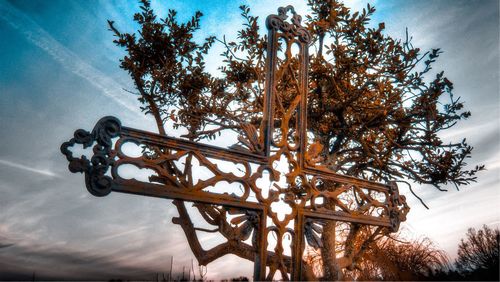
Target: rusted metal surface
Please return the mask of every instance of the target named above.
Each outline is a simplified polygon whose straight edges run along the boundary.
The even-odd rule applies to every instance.
[[[176,138],[156,134],[122,126],[116,117],[103,117],[90,132],[78,129],[71,140],[62,144],[61,150],[69,162],[69,171],[84,173],[86,186],[89,192],[96,196],[105,196],[112,191],[193,202],[204,219],[226,238],[228,242],[207,251],[196,245],[197,240],[192,240],[196,233],[181,223],[188,216],[181,214],[173,222],[182,225],[192,249],[200,264],[206,264],[221,254],[234,253],[255,262],[254,279],[260,280],[272,279],[278,271],[284,279],[302,280],[301,267],[305,241],[310,240],[315,220],[343,221],[385,227],[395,232],[409,209],[403,196],[399,196],[395,183],[383,184],[338,174],[321,165],[321,144],[307,141],[308,46],[311,42],[311,35],[301,24],[301,17],[289,6],[278,10],[278,15],[270,15],[266,22],[268,30],[267,67],[264,98],[265,102],[262,123],[259,130],[250,125],[242,125],[243,135],[238,139],[246,145],[246,149],[226,149]],[[121,178],[118,168],[123,165],[131,165],[156,172],[148,181]],[[70,149],[77,144],[86,148],[92,146],[94,155],[89,160],[84,156],[74,157]],[[243,190],[239,193],[224,193],[216,189],[221,182],[238,183]],[[129,142],[144,148],[142,155],[134,157],[126,155],[122,147]],[[240,172],[219,168],[221,159],[243,168]],[[198,166],[211,173],[203,179],[194,177]],[[280,218],[280,210],[275,207],[280,201],[289,207],[288,212]],[[276,236],[276,248],[268,250],[269,236],[272,232]],[[263,178],[270,182],[272,187],[267,190],[257,184]],[[286,171],[281,171],[275,165],[284,160],[288,163]],[[292,246],[286,246],[283,242],[286,237],[292,238]],[[287,11],[292,13],[291,21],[287,22]],[[298,48],[298,53],[292,53],[294,43]],[[280,177],[286,178],[286,185],[281,184]],[[284,55],[279,59],[278,51]]]

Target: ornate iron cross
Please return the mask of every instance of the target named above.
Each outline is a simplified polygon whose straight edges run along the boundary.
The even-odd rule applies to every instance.
[[[338,174],[321,165],[321,144],[308,139],[307,120],[308,68],[308,49],[312,36],[301,24],[301,17],[295,13],[293,7],[278,8],[278,15],[269,15],[266,21],[268,33],[264,103],[262,123],[259,129],[247,124],[241,125],[243,134],[238,138],[246,148],[227,149],[143,131],[123,126],[117,118],[108,116],[99,120],[91,132],[79,129],[71,140],[62,144],[61,150],[69,162],[69,171],[85,173],[85,181],[88,191],[95,196],[105,196],[112,191],[177,200],[176,206],[186,201],[193,202],[204,219],[226,238],[227,242],[209,250],[199,250],[192,239],[196,230],[203,231],[192,227],[189,222],[183,226],[191,247],[200,264],[206,264],[222,254],[233,253],[254,261],[254,280],[272,279],[278,271],[284,279],[303,280],[305,267],[303,258],[305,247],[320,248],[323,242],[322,231],[325,222],[339,221],[384,227],[395,232],[409,210],[395,183],[383,184]],[[152,170],[156,173],[147,182],[122,178],[118,170],[121,165],[131,165]],[[92,146],[94,155],[89,160],[84,155],[76,159],[69,149],[79,143],[85,148]],[[239,183],[242,188],[242,193],[224,193],[218,189],[220,182]],[[142,155],[134,157],[126,155],[122,147],[129,142],[143,147]],[[222,168],[219,161],[225,161],[243,168],[240,173]],[[213,174],[202,179],[194,177],[196,165]],[[189,214],[182,212],[173,222],[182,225]],[[269,190],[258,185],[263,178],[271,184]],[[277,163],[284,160],[287,164],[284,173],[277,167]],[[289,23],[286,14],[289,10],[293,15]],[[284,244],[285,238],[291,238],[291,245]],[[287,213],[278,205],[285,205]],[[178,164],[182,160],[185,166]]]

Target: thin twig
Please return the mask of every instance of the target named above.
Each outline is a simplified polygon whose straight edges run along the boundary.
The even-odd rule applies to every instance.
[[[413,191],[411,186],[408,182],[401,180],[395,180],[395,182],[400,182],[408,185],[410,191],[421,203],[426,209],[430,209],[429,208],[421,198]]]

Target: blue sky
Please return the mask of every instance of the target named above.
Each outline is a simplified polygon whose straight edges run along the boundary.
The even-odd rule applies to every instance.
[[[121,30],[131,31],[134,27],[130,20],[138,5],[128,1],[0,1],[0,121],[0,277],[17,273],[49,275],[51,266],[58,265],[61,274],[85,277],[106,277],[126,273],[133,278],[169,270],[170,256],[174,256],[174,270],[181,271],[193,258],[181,229],[170,221],[176,214],[169,200],[144,198],[114,193],[99,200],[87,193],[82,176],[68,173],[66,161],[59,151],[60,144],[71,137],[75,128],[91,129],[99,117],[115,114],[127,126],[155,131],[153,120],[140,114],[134,97],[122,89],[134,89],[125,71],[119,70],[118,61],[124,52],[112,44],[112,34],[107,30],[106,19],[112,19]],[[443,136],[448,141],[466,137],[475,148],[470,164],[485,164],[488,170],[479,175],[479,181],[458,191],[438,192],[431,187],[415,187],[431,209],[425,209],[401,187],[402,193],[407,194],[412,208],[402,231],[412,237],[428,236],[454,258],[459,240],[469,227],[479,227],[483,224],[499,226],[500,176],[499,4],[497,0],[460,1],[444,0],[405,1],[346,1],[354,9],[362,8],[368,2],[378,7],[374,22],[385,22],[386,32],[394,37],[403,38],[406,26],[413,37],[414,45],[424,50],[439,47],[445,51],[434,68],[443,69],[455,86],[455,95],[462,97],[472,114],[470,119],[462,122]],[[307,10],[304,1],[158,1],[153,4],[161,16],[169,8],[178,9],[180,19],[187,19],[198,9],[204,13],[199,38],[213,35],[234,38],[241,21],[237,7],[241,4],[248,4],[261,21],[280,6],[293,4],[303,16]],[[233,257],[216,261],[208,267],[208,276],[214,278],[251,272],[251,264]],[[222,47],[216,45],[208,58],[209,69],[215,73]]]

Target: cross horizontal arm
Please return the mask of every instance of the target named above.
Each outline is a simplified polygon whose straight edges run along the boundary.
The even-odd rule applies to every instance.
[[[85,173],[86,185],[90,193],[96,196],[104,196],[113,191],[161,198],[182,200],[262,210],[262,203],[247,201],[250,190],[257,192],[256,179],[261,176],[263,168],[271,166],[269,157],[245,151],[226,149],[121,126],[120,120],[113,117],[105,117],[98,121],[91,133],[82,129],[76,130],[73,138],[61,146],[61,151],[68,157],[70,171]],[[404,198],[400,197],[396,187],[389,185],[338,174],[322,167],[305,166],[303,173],[328,183],[327,187],[338,186],[334,191],[327,191],[319,185],[312,190],[312,204],[301,208],[305,215],[310,217],[345,221],[390,227],[395,230],[408,212]],[[177,161],[186,156],[197,158],[202,164],[213,172],[214,176],[206,181],[202,180],[195,184],[188,181],[192,176],[191,168],[188,164],[185,172],[169,166],[169,162]],[[118,172],[118,166],[130,164],[140,168],[153,169],[159,176],[151,176],[148,182],[122,178]],[[215,186],[220,181],[240,183],[245,191],[242,196],[206,191],[207,187]],[[122,145],[131,142],[155,150],[156,157],[130,157],[122,152]],[[213,161],[208,158],[242,164],[247,168],[244,176],[235,176],[232,172],[222,172]],[[80,143],[84,148],[92,146],[94,154],[89,161],[85,156],[74,158],[69,148]],[[316,204],[315,199],[322,197],[335,201],[342,211],[335,211],[323,208],[321,204]],[[341,200],[342,193],[356,197],[361,197],[364,203],[362,207],[352,207]],[[383,212],[379,216],[363,215],[363,212],[370,208],[378,208]],[[252,172],[248,163],[261,164],[261,170]],[[370,197],[371,192],[382,192],[382,200]]]
[[[250,168],[249,163],[265,164],[267,157],[249,152],[220,148],[213,146],[161,135],[131,128],[121,126],[121,122],[117,118],[108,116],[99,120],[91,132],[80,129],[75,131],[74,138],[62,144],[61,151],[69,160],[69,171],[85,173],[86,186],[90,193],[96,196],[104,196],[113,191],[161,198],[174,199],[247,208],[257,210],[262,210],[261,204],[245,201],[248,196],[251,185],[255,185],[254,180],[250,180]],[[201,180],[194,184],[192,180],[191,166],[186,164],[186,171],[181,171],[170,163],[176,161],[184,157],[196,158],[215,175],[207,180]],[[149,178],[149,182],[121,178],[117,168],[127,164],[134,165],[140,169],[145,168],[153,170],[158,174]],[[246,192],[240,197],[225,193],[214,193],[203,190],[222,181],[230,183],[237,182],[244,186]],[[244,176],[235,176],[233,172],[222,172],[215,163],[208,158],[228,161],[244,165],[246,171]],[[147,149],[158,155],[152,157],[143,152],[142,157],[128,157],[122,150],[122,145],[128,142],[143,146],[143,150]],[[69,149],[77,144],[81,144],[85,148],[92,146],[94,155],[89,159],[85,156],[75,158]]]
[[[127,127],[123,127],[120,136],[123,138],[131,138],[131,140],[139,142],[142,144],[157,146],[161,146],[167,148],[171,148],[176,150],[197,151],[207,157],[215,158],[228,161],[237,162],[250,162],[258,164],[266,164],[268,159],[266,156],[256,154],[248,151],[229,149],[214,146],[178,138],[167,136]]]

